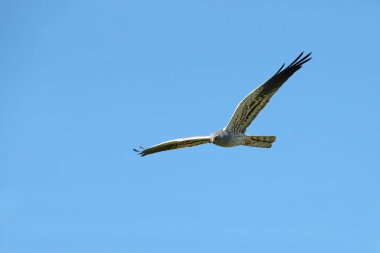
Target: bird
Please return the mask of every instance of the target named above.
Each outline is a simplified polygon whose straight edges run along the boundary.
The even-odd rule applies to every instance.
[[[148,148],[144,148],[140,146],[140,150],[134,149],[141,157],[155,153],[165,151],[195,146],[203,144],[211,143],[218,146],[225,147],[232,147],[241,145],[250,147],[271,148],[272,144],[276,140],[276,136],[263,136],[247,135],[245,134],[246,130],[252,122],[284,83],[307,62],[311,60],[310,53],[302,57],[304,52],[302,52],[296,59],[285,68],[285,62],[280,68],[272,77],[255,89],[242,100],[238,105],[235,110],[226,127],[221,130],[216,131],[207,136],[199,136],[176,139],[164,142]]]

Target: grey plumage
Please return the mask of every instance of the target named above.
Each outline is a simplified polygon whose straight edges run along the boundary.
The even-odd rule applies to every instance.
[[[276,136],[252,136],[244,134],[247,128],[270,100],[271,98],[286,81],[307,62],[311,60],[310,53],[303,57],[303,51],[295,60],[284,69],[285,62],[281,67],[271,78],[253,91],[240,102],[226,127],[222,130],[215,131],[209,136],[192,137],[172,140],[173,141],[167,141],[146,149],[142,148],[140,150],[132,149],[142,156],[164,151],[199,145],[209,143],[224,147],[231,147],[241,145],[265,148],[270,148],[275,140]]]

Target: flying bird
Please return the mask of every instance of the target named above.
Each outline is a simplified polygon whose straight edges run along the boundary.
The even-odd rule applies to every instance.
[[[240,102],[227,125],[224,129],[213,132],[210,136],[200,136],[176,139],[164,142],[146,149],[140,146],[141,150],[134,149],[139,155],[144,156],[159,152],[176,149],[195,146],[203,144],[210,143],[224,147],[230,147],[242,145],[251,147],[270,148],[276,139],[276,136],[262,136],[246,135],[245,132],[248,127],[277,91],[291,76],[303,66],[303,64],[311,60],[310,53],[303,57],[303,51],[291,64],[284,68],[285,62],[281,67],[271,78],[254,90]]]

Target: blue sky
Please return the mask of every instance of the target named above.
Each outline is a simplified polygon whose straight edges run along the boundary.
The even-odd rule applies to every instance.
[[[5,253],[52,252],[127,252],[135,253],[166,252],[309,252],[380,252],[380,205],[379,108],[380,4],[374,1],[10,1],[2,0],[0,6],[0,250]],[[277,135],[277,140],[272,149],[264,149],[241,147],[226,149],[211,145],[165,152],[141,158],[131,148],[152,145],[175,138],[208,134],[225,126],[239,101],[278,70],[283,62],[290,62],[302,51],[313,51],[313,58],[284,85],[246,132],[258,135]]]

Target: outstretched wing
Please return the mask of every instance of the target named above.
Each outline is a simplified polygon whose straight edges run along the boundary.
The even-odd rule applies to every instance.
[[[237,107],[227,126],[223,129],[228,131],[245,133],[246,129],[256,117],[269,101],[271,98],[277,91],[287,80],[291,76],[298,70],[301,68],[304,63],[308,62],[311,58],[311,52],[302,58],[303,52],[288,66],[284,70],[285,62],[282,66],[273,77],[257,88],[241,101]]]
[[[141,147],[142,150],[138,150],[134,149],[134,151],[138,152],[140,156],[145,156],[151,154],[164,151],[194,146],[203,144],[210,143],[210,137],[208,136],[198,136],[196,137],[181,138],[161,143],[152,147],[145,149]]]

